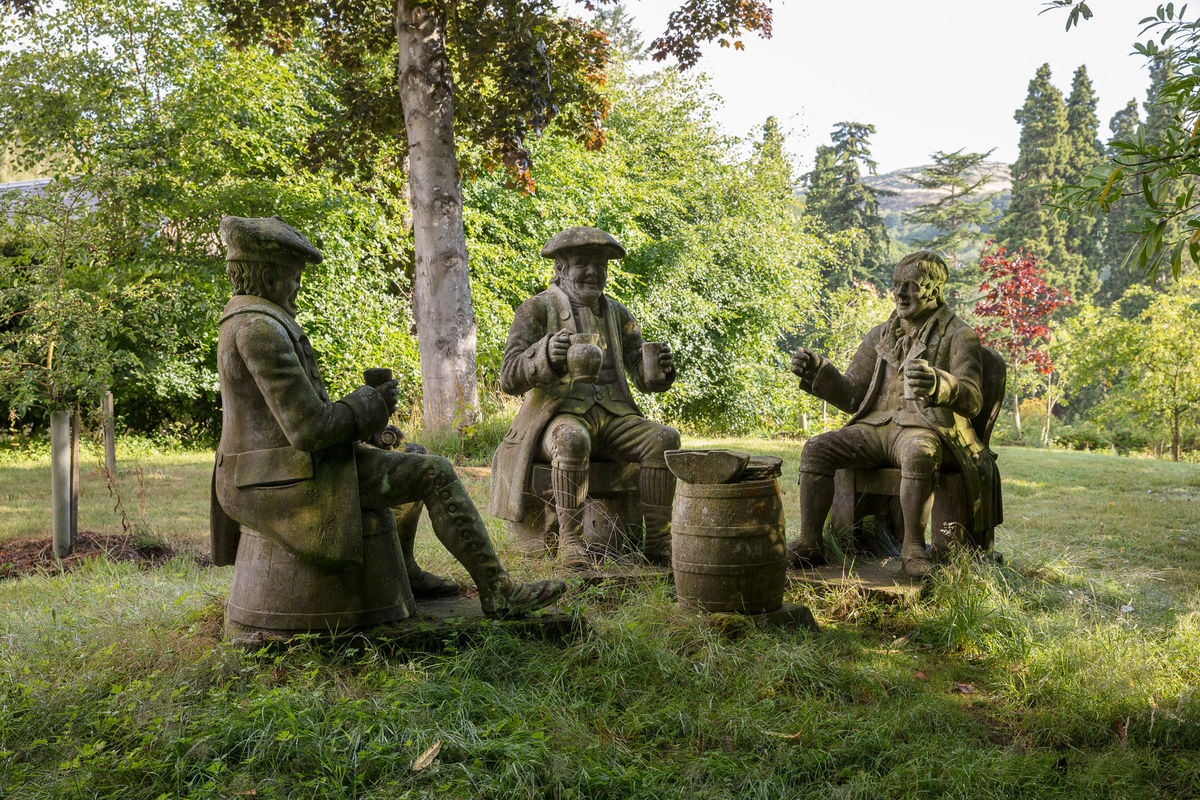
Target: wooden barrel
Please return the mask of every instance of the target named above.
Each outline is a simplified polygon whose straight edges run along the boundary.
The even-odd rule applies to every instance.
[[[338,569],[319,567],[294,555],[275,540],[243,526],[239,542],[226,616],[226,635],[230,638],[250,630],[318,632],[359,628],[392,622],[411,616],[415,610],[392,510],[366,511],[362,512],[363,562]]]
[[[727,484],[692,484],[680,481],[676,490],[672,520],[672,562],[678,599],[681,605],[709,612],[760,613],[781,608],[786,577],[785,520],[777,480],[771,478]]]

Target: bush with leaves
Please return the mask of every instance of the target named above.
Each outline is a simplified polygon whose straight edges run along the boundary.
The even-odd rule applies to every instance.
[[[1195,434],[1200,406],[1200,353],[1194,345],[1194,332],[1200,328],[1200,279],[1193,276],[1181,279],[1166,292],[1138,284],[1128,289],[1122,301],[1127,304],[1135,300],[1145,307],[1135,320],[1122,315],[1120,301],[1107,308],[1085,306],[1066,324],[1077,343],[1072,360],[1071,381],[1077,387],[1098,386],[1101,398],[1089,412],[1093,420],[1121,433],[1122,445],[1132,447],[1136,440],[1148,435],[1169,443],[1173,460],[1180,460],[1184,442]]]
[[[173,420],[208,427],[218,419],[215,355],[216,319],[230,292],[216,230],[221,215],[258,216],[278,214],[305,232],[326,254],[326,263],[306,271],[300,316],[320,351],[333,392],[359,384],[364,364],[394,366],[411,402],[419,388],[403,260],[405,234],[394,194],[367,181],[354,183],[308,166],[308,138],[336,107],[325,62],[310,42],[278,60],[259,47],[232,48],[222,39],[215,16],[198,0],[66,0],[28,13],[4,15],[0,36],[0,126],[24,164],[38,164],[56,178],[49,192],[74,208],[49,214],[60,226],[34,220],[54,198],[28,194],[10,197],[0,233],[9,272],[18,276],[52,263],[59,272],[52,285],[91,292],[91,332],[86,359],[99,373],[94,381],[79,375],[77,391],[112,385],[124,423],[148,433]],[[24,291],[31,302],[53,302],[45,281],[12,278],[6,285],[12,303]],[[26,414],[40,388],[29,382],[24,395],[2,395],[9,413]],[[60,254],[53,231],[71,228],[79,247]],[[5,365],[28,362],[13,335],[5,347]],[[35,323],[32,304],[7,323],[13,331]]]
[[[738,143],[721,134],[710,117],[703,81],[666,70],[642,79],[625,79],[613,86],[608,141],[602,152],[589,151],[566,136],[551,134],[538,143],[535,155],[540,166],[537,193],[522,198],[506,190],[500,177],[485,177],[466,185],[468,242],[471,249],[473,290],[480,327],[479,353],[486,380],[493,383],[515,305],[547,285],[554,267],[538,253],[549,236],[571,225],[594,225],[612,232],[628,250],[628,257],[610,263],[608,293],[630,307],[648,339],[667,341],[675,350],[679,376],[671,392],[642,399],[642,409],[697,429],[729,431],[770,430],[794,426],[800,399],[780,344],[783,334],[797,327],[814,313],[818,296],[818,263],[834,258],[826,240],[810,232],[795,212],[790,169],[771,125],[751,156],[738,157]]]

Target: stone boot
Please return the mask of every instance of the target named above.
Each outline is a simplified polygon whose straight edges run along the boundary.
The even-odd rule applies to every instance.
[[[642,464],[639,474],[639,486],[645,529],[643,552],[647,560],[656,565],[671,566],[672,545],[671,516],[676,483],[675,476],[664,466],[648,466]]]
[[[905,542],[902,551],[903,573],[909,577],[914,578],[922,578],[932,570],[933,564],[927,553],[923,542],[918,546],[910,547],[909,543]]]
[[[441,484],[425,501],[433,528],[440,541],[469,572],[478,589],[483,614],[494,618],[520,616],[551,604],[565,591],[565,583],[559,579],[524,583],[514,581],[502,567],[483,522],[461,482],[454,479]]]
[[[551,471],[551,482],[555,509],[559,524],[558,553],[563,565],[569,569],[582,570],[591,566],[592,561],[583,544],[583,527],[584,507],[588,483],[589,468],[566,468],[554,466]]]

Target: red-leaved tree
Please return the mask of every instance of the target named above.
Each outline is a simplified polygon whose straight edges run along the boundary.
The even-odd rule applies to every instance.
[[[1014,427],[1018,439],[1022,439],[1020,415],[1021,373],[1023,368],[1031,368],[1041,375],[1050,376],[1056,369],[1047,350],[1052,334],[1047,320],[1055,310],[1072,302],[1064,287],[1049,287],[1044,280],[1044,270],[1033,255],[1020,250],[1010,252],[988,240],[981,256],[980,269],[985,273],[974,313],[988,321],[976,328],[984,343],[1004,352],[1008,360],[1013,398]]]

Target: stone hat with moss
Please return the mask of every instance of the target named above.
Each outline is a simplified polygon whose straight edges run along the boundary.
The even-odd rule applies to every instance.
[[[592,227],[581,226],[569,228],[553,236],[541,250],[541,256],[548,258],[553,258],[559,253],[567,250],[579,248],[595,248],[604,250],[610,259],[621,258],[626,255],[626,251],[612,235],[602,230]]]
[[[220,222],[220,237],[227,250],[226,260],[231,261],[248,261],[303,268],[308,263],[320,263],[323,257],[319,250],[299,231],[286,223],[278,216],[263,218],[244,218],[226,215]]]

